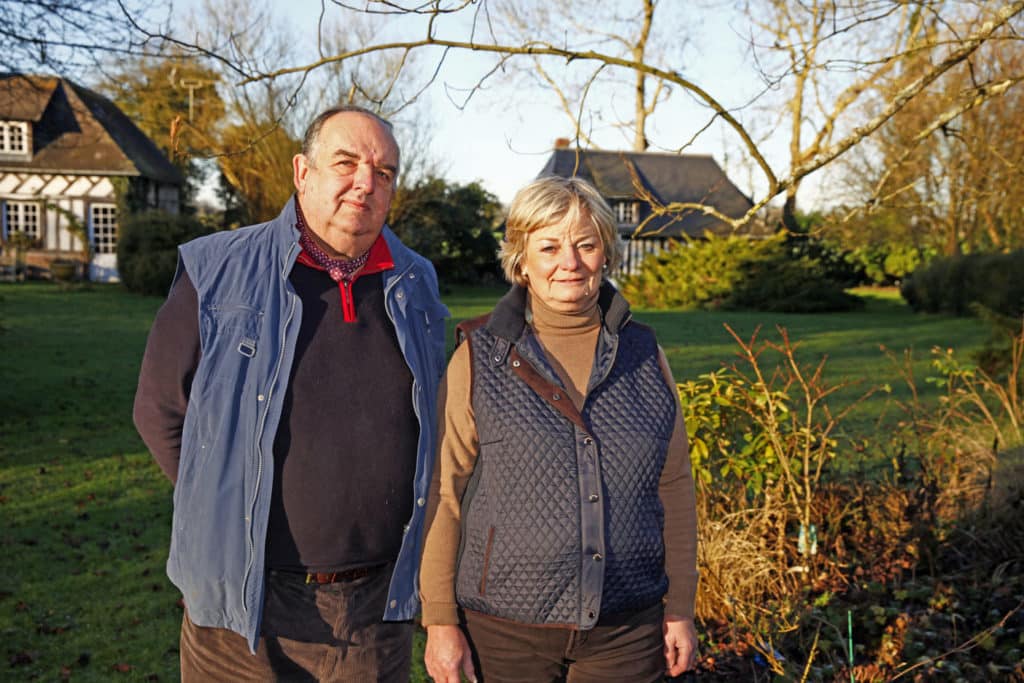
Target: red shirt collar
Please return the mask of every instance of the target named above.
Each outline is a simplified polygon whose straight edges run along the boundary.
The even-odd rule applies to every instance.
[[[383,234],[380,234],[370,248],[369,255],[366,263],[355,276],[353,280],[361,276],[389,270],[394,268],[394,261]],[[302,249],[297,259],[299,263],[318,270],[325,271],[326,269],[319,265],[306,251]]]

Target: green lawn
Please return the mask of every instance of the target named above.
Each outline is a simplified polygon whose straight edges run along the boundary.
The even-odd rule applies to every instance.
[[[0,679],[24,680],[127,681],[176,680],[179,596],[162,571],[169,534],[171,488],[151,460],[131,425],[131,406],[145,334],[161,299],[132,296],[113,285],[67,290],[48,284],[0,284],[0,603],[0,633],[5,661]],[[987,333],[976,321],[912,315],[891,293],[873,294],[865,312],[824,315],[637,311],[637,318],[655,327],[679,381],[716,368],[733,356],[735,346],[723,326],[728,324],[747,336],[760,324],[765,334],[777,339],[776,324],[786,327],[794,339],[802,341],[801,359],[812,363],[826,353],[831,381],[861,381],[859,391],[871,383],[899,385],[897,374],[877,347],[914,348],[920,376],[927,364],[928,351],[934,344],[968,350],[978,347]],[[445,297],[457,320],[485,312],[502,291],[457,288]],[[863,425],[881,413],[884,397],[865,406],[859,416]]]

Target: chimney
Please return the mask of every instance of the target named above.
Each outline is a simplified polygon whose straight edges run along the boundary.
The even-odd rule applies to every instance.
[[[570,143],[570,139],[563,137],[557,137],[554,142],[554,149],[565,149],[569,147]]]

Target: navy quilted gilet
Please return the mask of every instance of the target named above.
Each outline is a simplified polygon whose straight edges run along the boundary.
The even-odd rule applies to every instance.
[[[475,469],[462,503],[462,540],[456,583],[457,600],[463,608],[523,623],[569,625],[585,629],[593,628],[601,614],[643,609],[657,602],[666,593],[668,583],[664,568],[663,515],[658,486],[675,420],[676,400],[662,373],[653,331],[629,320],[628,305],[610,285],[604,285],[600,299],[604,320],[597,343],[595,361],[582,411],[578,413],[522,317],[526,292],[517,286],[498,305],[485,324],[469,332],[473,379],[472,400],[480,446]]]

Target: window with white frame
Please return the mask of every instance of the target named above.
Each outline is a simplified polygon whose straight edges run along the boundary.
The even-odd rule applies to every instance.
[[[6,201],[6,220],[7,234],[22,233],[33,240],[37,240],[41,237],[40,222],[40,206],[37,202]]]
[[[0,121],[0,152],[4,153],[19,154],[23,154],[27,153],[28,137],[28,124],[24,122]]]
[[[90,217],[94,250],[95,254],[109,254],[116,253],[117,237],[117,210],[115,204],[92,204],[90,211]]]
[[[639,221],[639,206],[638,202],[632,201],[618,201],[613,204],[613,208],[615,213],[616,219],[619,224],[630,225],[636,225]]]

